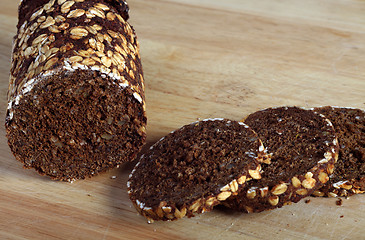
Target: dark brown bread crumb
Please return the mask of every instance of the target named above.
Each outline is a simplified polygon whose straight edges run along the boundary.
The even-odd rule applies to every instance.
[[[255,158],[264,156],[264,149],[256,134],[244,124],[232,121],[216,119],[198,122],[185,126],[171,133],[152,146],[150,150],[142,156],[130,176],[128,183],[129,196],[138,211],[150,221],[157,220],[173,220],[186,216],[191,217],[195,213],[199,213],[210,210],[216,205],[230,196],[236,194],[247,179],[260,178],[260,164]]]
[[[365,193],[365,112],[360,109],[335,107],[326,106],[326,107],[315,108],[316,111],[325,115],[334,125],[338,139],[340,148],[339,151],[339,156],[334,173],[330,176],[330,180],[320,189],[313,194],[316,196],[328,196],[332,197],[341,196],[350,196],[357,193]]]
[[[248,116],[244,121],[255,130],[262,141],[268,152],[272,154],[271,163],[262,165],[263,172],[261,181],[253,180],[247,183],[243,190],[237,196],[233,196],[223,203],[227,206],[241,211],[252,212],[257,212],[278,207],[289,204],[291,202],[296,202],[309,195],[328,181],[328,176],[332,173],[337,156],[338,146],[333,127],[329,121],[312,111],[294,107],[280,107],[278,108],[271,108],[254,113]]]
[[[310,203],[311,200],[310,199],[306,199],[305,202],[306,204]]]
[[[342,206],[342,199],[340,198],[339,197],[337,201],[336,199],[336,205],[338,206]]]
[[[142,67],[139,54],[139,46],[133,29],[126,21],[127,6],[122,1],[72,0],[34,0],[36,1],[25,0],[20,4],[18,30],[14,42],[11,73],[8,95],[8,107],[6,117],[6,127],[9,146],[17,159],[23,163],[26,168],[33,168],[43,175],[47,175],[54,179],[71,181],[91,176],[116,166],[123,162],[133,160],[145,142],[146,134],[146,115]]]

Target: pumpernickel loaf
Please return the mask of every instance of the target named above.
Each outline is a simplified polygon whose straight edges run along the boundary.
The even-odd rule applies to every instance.
[[[325,107],[314,108],[314,110],[326,116],[333,124],[335,128],[339,143],[339,156],[335,170],[329,177],[329,181],[321,188],[313,193],[316,196],[328,196],[332,197],[343,196],[351,196],[351,195],[365,192],[365,114],[364,110],[352,108],[336,107],[327,106]]]
[[[137,210],[151,222],[155,220],[175,220],[186,216],[191,217],[195,213],[209,211],[216,205],[239,192],[241,187],[248,181],[261,178],[260,173],[260,163],[268,160],[263,146],[256,133],[243,123],[222,119],[208,119],[187,125],[167,135],[152,146],[149,151],[142,156],[130,175],[127,185],[130,198]]]
[[[146,134],[146,118],[143,76],[138,44],[135,32],[128,22],[128,7],[124,1],[98,0],[24,0],[20,3],[18,30],[14,39],[11,74],[8,92],[8,106],[6,116],[6,127],[9,146],[17,159],[23,163],[25,168],[33,168],[41,174],[55,179],[71,181],[75,179],[82,179],[114,167],[123,162],[133,160],[145,142]]]
[[[232,196],[224,202],[224,205],[237,210],[249,212],[258,212],[279,207],[293,202],[297,202],[303,198],[312,194],[317,189],[327,182],[334,169],[334,165],[338,156],[338,145],[334,129],[331,122],[313,111],[294,107],[280,107],[278,108],[271,108],[256,112],[248,116],[244,121],[248,125],[254,129],[263,143],[267,150],[272,155],[270,164],[262,164],[262,177],[259,181],[255,179],[247,183],[241,192],[237,196]]]

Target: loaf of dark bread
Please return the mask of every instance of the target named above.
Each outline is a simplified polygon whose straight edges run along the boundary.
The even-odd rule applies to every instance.
[[[352,108],[334,107],[327,106],[316,108],[314,110],[326,116],[333,124],[335,128],[339,143],[339,157],[334,172],[329,177],[329,181],[320,189],[314,192],[314,196],[328,196],[332,197],[343,196],[351,196],[351,195],[365,192],[365,114],[364,110]]]
[[[338,156],[338,145],[334,129],[331,122],[313,111],[294,107],[281,107],[277,108],[271,108],[256,112],[248,116],[244,121],[248,125],[256,132],[266,148],[268,153],[272,154],[270,163],[262,164],[262,179],[249,181],[240,193],[236,196],[232,196],[224,202],[224,205],[240,211],[251,212],[259,212],[279,207],[293,202],[297,202],[305,197],[310,195],[317,189],[323,186],[328,180],[334,169],[334,165]]]
[[[253,179],[260,179],[260,163],[268,160],[261,142],[254,131],[244,124],[233,121],[221,119],[208,119],[185,126],[169,134],[157,142],[142,156],[130,175],[127,185],[130,198],[137,210],[151,222],[155,220],[175,220],[186,216],[190,217],[197,213],[209,211],[216,205],[239,192],[242,186]]]
[[[16,158],[23,163],[25,168],[33,168],[41,174],[49,176],[53,179],[70,181],[85,178],[114,167],[123,162],[133,160],[145,142],[146,134],[146,118],[143,76],[138,44],[134,30],[128,23],[128,7],[124,1],[98,0],[23,0],[19,8],[19,19],[17,34],[14,39],[13,48],[11,75],[8,92],[8,106],[6,116],[6,128],[9,145]]]

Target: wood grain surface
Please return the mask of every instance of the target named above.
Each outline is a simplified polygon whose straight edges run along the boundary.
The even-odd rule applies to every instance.
[[[256,110],[272,106],[297,105],[306,107],[324,105],[350,106],[365,109],[365,0],[264,0],[260,1],[238,0],[130,0],[130,22],[137,31],[141,47],[141,53],[145,75],[148,118],[148,146],[172,130],[196,120],[211,117],[223,117],[237,120]],[[4,124],[12,39],[15,34],[17,19],[17,2],[13,0],[1,0],[0,17],[0,111],[1,115],[0,142],[0,239],[325,239],[365,239],[365,195],[359,195],[343,200],[342,206],[336,206],[336,198],[311,198],[309,203],[301,202],[275,210],[256,214],[244,214],[217,209],[212,212],[172,222],[158,222],[148,225],[145,219],[138,215],[128,198],[126,190],[126,182],[134,163],[130,163],[93,178],[72,183],[57,182],[38,175],[35,171],[23,169],[21,164],[15,160],[6,142]]]

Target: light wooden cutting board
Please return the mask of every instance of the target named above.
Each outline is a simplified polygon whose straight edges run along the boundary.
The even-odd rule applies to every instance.
[[[365,109],[365,0],[263,0],[259,1],[239,0],[130,0],[130,22],[136,30],[139,38],[146,83],[146,92],[148,112],[148,146],[175,128],[196,120],[211,117],[223,117],[237,120],[256,110],[272,106],[288,105],[311,106],[327,105],[350,106]],[[0,239],[324,239],[365,239],[365,195],[354,196],[349,199],[343,199],[343,206],[336,206],[336,198],[311,198],[309,203],[302,202],[271,211],[255,214],[243,214],[219,210],[172,222],[158,222],[148,225],[144,218],[138,215],[128,198],[126,190],[126,181],[134,163],[130,163],[93,178],[72,183],[56,182],[40,176],[32,170],[25,170],[15,159],[7,146],[4,128],[4,120],[12,38],[15,33],[17,20],[17,3],[13,0],[1,0],[0,15],[0,89],[1,93],[0,164]]]

